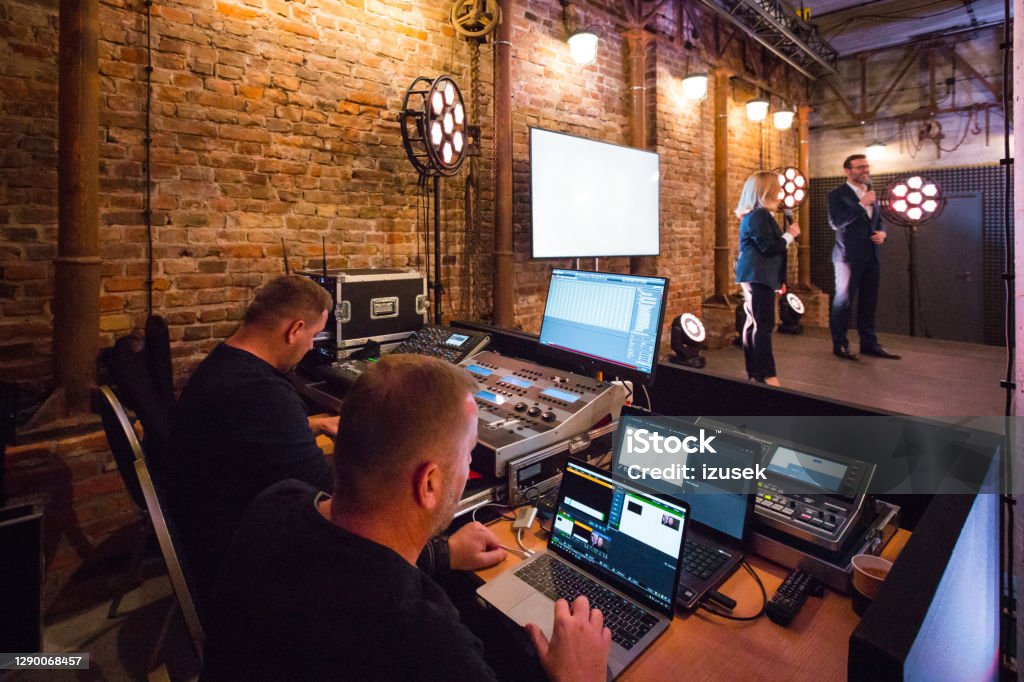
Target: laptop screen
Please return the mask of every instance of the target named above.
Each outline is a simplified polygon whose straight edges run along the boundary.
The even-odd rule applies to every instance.
[[[752,467],[761,460],[764,444],[755,440],[705,427],[706,435],[713,434],[714,453],[704,453],[688,457],[684,452],[674,453],[657,461],[649,455],[649,450],[640,447],[626,448],[626,436],[629,432],[646,434],[648,443],[656,433],[663,441],[673,437],[682,442],[691,436],[700,441],[700,427],[687,419],[653,415],[635,416],[623,414],[616,435],[612,469],[613,475],[618,479],[629,480],[628,469],[633,464],[663,466],[673,462],[695,466],[698,462],[721,469]],[[693,521],[738,540],[744,540],[751,509],[753,484],[749,481],[714,482],[698,476],[690,479],[646,479],[649,486],[657,491],[685,501],[689,504]]]
[[[562,480],[559,500],[548,548],[644,604],[662,613],[671,614],[675,600],[685,529],[689,514],[686,504],[666,501],[634,487],[613,480],[608,472],[570,459],[566,465]]]

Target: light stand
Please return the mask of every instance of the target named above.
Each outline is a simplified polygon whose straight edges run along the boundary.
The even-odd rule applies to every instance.
[[[456,175],[464,160],[468,148],[467,133],[468,125],[464,102],[459,88],[450,76],[445,75],[432,79],[417,77],[406,91],[400,118],[400,125],[404,147],[412,166],[425,178],[433,178],[434,220],[434,279],[432,286],[434,301],[433,323],[441,325],[443,287],[441,281],[441,242],[440,177]]]
[[[917,227],[932,221],[940,215],[945,207],[947,199],[938,183],[922,175],[914,175],[896,179],[887,186],[879,202],[879,207],[886,222],[905,227],[908,246],[908,282],[909,330],[910,336],[916,336],[916,270],[914,264],[914,249],[913,240]]]

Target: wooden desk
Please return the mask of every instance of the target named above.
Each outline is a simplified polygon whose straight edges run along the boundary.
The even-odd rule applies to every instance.
[[[789,627],[778,626],[765,616],[752,622],[729,621],[700,610],[687,613],[678,612],[668,630],[623,673],[621,680],[704,680],[717,679],[812,680],[844,680],[846,676],[849,637],[859,621],[847,597],[826,589],[823,598],[810,597]],[[725,583],[719,590],[737,601],[736,616],[753,615],[760,607],[762,600],[759,588],[749,574],[741,567]],[[787,574],[788,569],[756,556],[748,556],[748,560],[760,577],[770,598]],[[523,559],[510,552],[508,558],[498,566],[479,572],[481,578],[489,580],[519,564]],[[881,556],[894,561],[911,534],[901,529],[887,546]],[[499,520],[490,526],[505,545],[516,546],[510,522]],[[530,549],[543,549],[547,541],[538,530],[524,536],[524,544]]]

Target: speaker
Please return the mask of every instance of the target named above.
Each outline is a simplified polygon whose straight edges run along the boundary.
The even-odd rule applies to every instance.
[[[0,652],[39,652],[42,647],[42,630],[43,538],[42,531],[43,509],[42,504],[24,504],[0,508],[0,605]]]

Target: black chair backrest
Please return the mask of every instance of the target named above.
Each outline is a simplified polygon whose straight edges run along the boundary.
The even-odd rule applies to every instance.
[[[199,660],[203,657],[204,633],[201,603],[197,600],[187,560],[182,551],[171,516],[167,511],[162,500],[163,496],[151,477],[144,459],[138,459],[134,465],[153,527],[159,543],[168,571],[169,578],[178,601]]]
[[[160,342],[161,335],[166,342],[166,323],[161,332],[161,325],[151,315],[152,327],[155,340],[151,353],[149,340],[137,335],[126,336],[117,340],[107,359],[112,376],[125,405],[135,412],[142,424],[149,467],[158,478],[167,469],[164,465],[169,444],[173,394],[171,386],[169,345]],[[155,368],[161,378],[154,378],[150,368]]]
[[[135,461],[143,458],[143,451],[130,420],[120,402],[112,390],[107,386],[99,386],[97,410],[98,409],[109,445],[128,493],[139,508],[145,511],[146,505],[135,469]]]
[[[173,373],[170,349],[169,329],[164,317],[156,315],[150,315],[146,321],[145,330],[145,344],[144,348],[149,376],[152,380],[157,394],[162,404],[169,407],[174,403],[173,386]]]

